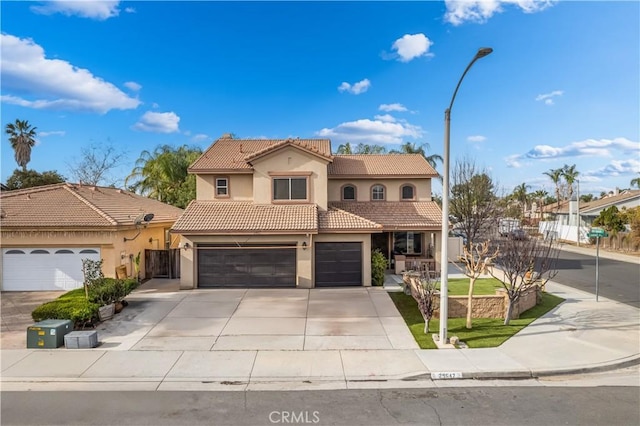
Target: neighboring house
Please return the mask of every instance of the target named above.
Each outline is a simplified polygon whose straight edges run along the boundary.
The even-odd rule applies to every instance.
[[[82,259],[103,260],[103,274],[108,277],[115,277],[117,267],[126,267],[126,276],[134,276],[134,258],[141,252],[140,273],[144,276],[144,249],[166,249],[169,244],[169,229],[184,210],[120,189],[63,183],[11,191],[3,191],[0,197],[1,214],[0,221],[2,261],[0,265],[2,281],[0,286],[3,291],[65,290],[81,287],[83,282]]]
[[[560,239],[577,242],[580,234],[580,242],[588,242],[589,239],[587,235],[594,221],[604,209],[614,206],[619,210],[628,209],[640,206],[640,190],[628,190],[620,192],[617,191],[611,195],[595,200],[588,202],[578,202],[575,198],[571,201],[562,201],[558,208],[558,203],[553,203],[543,207],[543,211],[547,220],[540,222],[539,226],[539,230],[543,235],[547,235],[551,232]],[[580,219],[578,228],[578,215]]]
[[[181,236],[181,288],[220,287],[282,287],[367,286],[371,284],[371,249],[380,249],[389,259],[396,253],[421,258],[437,259],[435,244],[441,230],[441,210],[431,198],[431,179],[438,175],[422,156],[414,154],[378,155],[332,155],[330,140],[323,139],[248,140],[222,136],[188,170],[196,176],[197,196],[170,231]]]

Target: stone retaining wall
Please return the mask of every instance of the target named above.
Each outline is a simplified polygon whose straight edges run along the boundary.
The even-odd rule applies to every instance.
[[[474,295],[472,305],[472,318],[505,318],[508,307],[509,301],[508,295],[505,289],[497,289],[495,295]],[[520,314],[537,305],[537,287],[533,287],[524,291],[514,306],[512,312],[512,319],[518,319]],[[454,296],[450,295],[448,298],[448,318],[466,318],[468,296]],[[439,305],[440,301],[439,294],[434,295],[434,306],[435,304],[434,318],[439,317]],[[405,275],[405,282],[413,277]]]

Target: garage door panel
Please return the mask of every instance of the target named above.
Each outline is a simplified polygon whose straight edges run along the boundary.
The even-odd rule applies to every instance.
[[[362,286],[362,243],[358,242],[315,242],[315,287],[323,287]]]
[[[3,249],[2,255],[3,259],[2,281],[3,291],[48,291],[71,290],[83,286],[82,259],[100,260],[99,248],[84,248],[37,248]]]
[[[198,252],[198,287],[230,287],[243,288],[296,287],[296,256],[295,249],[274,248],[256,249],[249,248],[235,249],[229,249],[201,246]]]

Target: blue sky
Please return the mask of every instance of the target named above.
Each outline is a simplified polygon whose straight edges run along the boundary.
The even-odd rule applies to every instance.
[[[96,1],[2,2],[1,77],[1,125],[27,118],[40,134],[29,167],[41,171],[55,169],[70,179],[69,165],[78,160],[82,147],[110,144],[128,153],[113,177],[126,177],[140,153],[162,144],[207,146],[227,131],[244,138],[330,137],[334,150],[343,142],[381,144],[392,150],[402,142],[429,143],[431,153],[443,154],[443,117],[459,78],[479,47],[493,47],[494,53],[476,62],[465,78],[452,109],[451,162],[466,156],[487,169],[506,193],[524,181],[531,189],[555,190],[543,171],[576,163],[583,193],[625,188],[640,171],[640,2],[590,2],[521,0],[382,2],[136,2]],[[2,182],[18,167],[4,131],[1,148]]]

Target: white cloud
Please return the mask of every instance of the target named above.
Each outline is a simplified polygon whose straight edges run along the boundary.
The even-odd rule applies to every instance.
[[[159,133],[171,133],[179,131],[179,125],[180,117],[173,112],[158,113],[156,112],[147,111],[133,127],[135,130]]]
[[[76,67],[64,60],[46,58],[43,48],[30,39],[21,39],[12,35],[0,34],[0,48],[1,75],[3,86],[2,102],[38,109],[75,110],[105,113],[113,109],[134,109],[141,103],[138,99],[130,97],[115,86],[92,74],[89,70]],[[16,95],[10,92],[30,94],[32,99]]]
[[[118,9],[119,1],[97,0],[86,1],[82,0],[49,0],[39,5],[35,5],[30,8],[33,12],[40,14],[49,15],[59,13],[69,16],[76,15],[80,17],[101,20],[105,20],[119,15],[120,10]]]
[[[41,131],[43,132],[38,132],[38,136],[40,137],[55,136],[63,136],[67,133],[64,131]]]
[[[467,21],[479,23],[484,23],[495,14],[503,12],[503,5],[513,5],[519,8],[526,13],[533,13],[541,11],[555,4],[558,0],[445,0],[446,9],[445,20],[454,25],[459,25]]]
[[[357,95],[363,93],[367,91],[371,85],[371,82],[366,78],[356,83],[352,84],[345,82],[341,83],[338,87],[338,91],[351,93]]]
[[[612,139],[589,139],[582,141],[573,142],[566,146],[556,147],[548,145],[538,145],[523,154],[515,154],[504,159],[509,167],[522,167],[521,161],[546,160],[552,160],[560,158],[591,157],[613,157],[615,151],[627,156],[632,156],[636,158],[640,158],[640,142],[631,141],[625,138],[616,138]]]
[[[382,115],[376,115],[373,117],[377,120],[385,122],[394,122],[396,121],[395,117],[394,117],[389,114],[386,114]]]
[[[563,95],[563,91],[559,90],[556,90],[549,93],[536,96],[535,100],[538,101],[543,101],[547,105],[551,105],[555,104],[553,99],[554,97]]]
[[[344,142],[374,144],[398,144],[403,142],[408,138],[420,138],[423,134],[423,129],[419,126],[413,125],[403,120],[386,121],[380,117],[386,117],[382,116],[373,120],[369,119],[362,119],[354,121],[342,123],[335,127],[331,128],[324,128],[317,132],[316,135],[333,139],[337,142]]]
[[[196,142],[200,142],[205,141],[211,139],[208,135],[204,134],[197,134],[192,137],[192,141]]]
[[[132,82],[126,82],[125,81],[124,86],[133,91],[136,92],[140,91],[142,87],[141,85],[135,82],[131,81]]]
[[[136,9],[132,7],[127,7],[123,10],[127,13],[136,13]]]
[[[603,178],[623,176],[624,175],[635,175],[640,172],[640,160],[634,159],[630,159],[626,160],[613,160],[607,165],[596,170],[589,171],[584,173],[584,177],[592,181],[598,181]]]
[[[409,110],[403,105],[399,103],[394,103],[392,104],[381,104],[378,109],[381,111],[390,112],[396,111],[397,112],[404,112]]]
[[[433,56],[428,51],[433,42],[422,33],[412,34],[414,35],[406,34],[392,44],[392,49],[396,51],[399,62],[408,62],[420,56]]]
[[[467,141],[475,143],[478,143],[486,141],[487,138],[485,136],[477,135],[473,135],[475,136],[471,136],[467,137]]]

